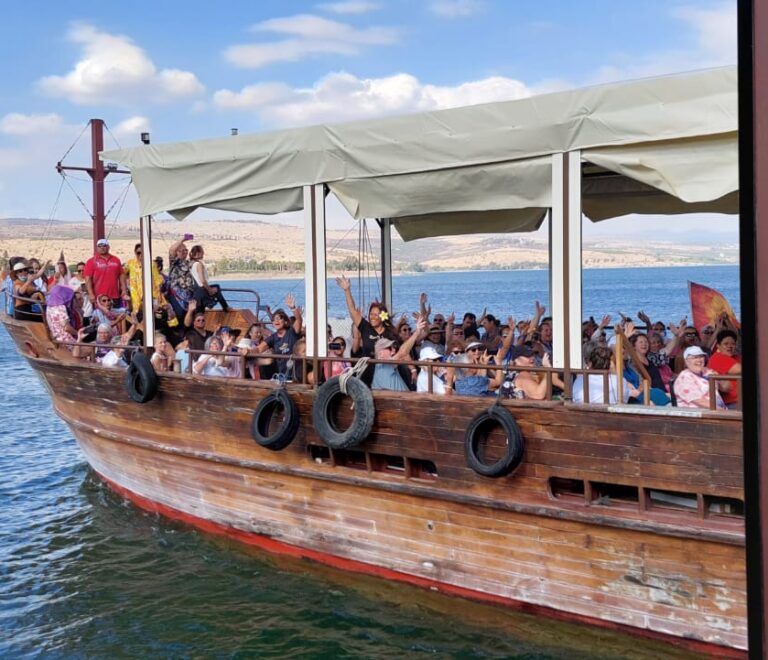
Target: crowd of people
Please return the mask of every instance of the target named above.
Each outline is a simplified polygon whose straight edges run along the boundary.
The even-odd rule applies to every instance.
[[[315,360],[307,360],[302,313],[292,294],[286,297],[286,309],[267,310],[268,321],[253,323],[241,338],[239,330],[228,326],[206,330],[206,310],[218,305],[225,311],[229,309],[220,287],[209,281],[202,245],[188,249],[184,239],[170,246],[168,275],[160,256],[152,264],[152,288],[156,331],[152,364],[156,371],[182,370],[200,375],[258,379],[278,378],[315,384],[345,372],[356,358],[373,358],[360,376],[372,389],[425,392],[438,395],[491,396],[512,399],[542,400],[564,396],[569,391],[574,403],[627,403],[725,409],[738,407],[740,379],[716,378],[710,388],[710,377],[741,374],[740,333],[726,314],[698,329],[683,319],[677,324],[654,321],[641,311],[636,319],[603,317],[599,322],[591,317],[582,324],[583,364],[567,389],[562,371],[552,369],[553,329],[545,308],[536,301],[531,319],[502,321],[486,310],[479,315],[467,311],[459,322],[454,314],[432,313],[427,294],[421,294],[417,309],[394,320],[383,303],[371,302],[365,315],[356,305],[348,278],[335,279],[344,295],[351,322],[350,333],[335,334],[328,328],[328,356],[315,374]],[[124,264],[110,252],[109,241],[101,238],[94,256],[71,271],[62,257],[48,277],[49,264],[14,256],[4,276],[8,313],[25,320],[46,320],[52,339],[71,347],[73,356],[97,361],[110,367],[127,367],[131,344],[138,342],[143,331],[141,243],[135,246],[134,255]],[[617,365],[618,343],[623,357]]]

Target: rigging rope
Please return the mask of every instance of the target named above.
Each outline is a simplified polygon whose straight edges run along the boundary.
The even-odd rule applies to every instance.
[[[43,255],[48,246],[49,232],[52,226],[53,221],[59,205],[64,184],[63,176],[59,188],[46,225],[41,238],[41,244],[42,242],[40,253]]]
[[[119,200],[122,198],[120,205],[106,237],[109,238],[117,223],[133,179],[131,178],[124,188],[121,194],[115,200],[105,215],[105,221]]]
[[[339,386],[340,390],[343,394],[347,394],[347,383],[349,379],[356,376],[360,377],[367,367],[370,358],[366,357],[361,357],[354,366],[346,368],[339,376]]]
[[[63,162],[67,156],[72,150],[77,143],[79,141],[83,134],[90,124],[90,119],[85,125],[77,137],[64,154],[60,159],[59,162]]]
[[[119,142],[109,128],[109,127],[105,121],[103,124],[104,127],[112,138],[115,143],[120,150],[122,148]]]
[[[62,177],[85,210],[88,215],[93,222],[93,215],[85,203],[75,189],[67,179],[67,175],[62,172]]]

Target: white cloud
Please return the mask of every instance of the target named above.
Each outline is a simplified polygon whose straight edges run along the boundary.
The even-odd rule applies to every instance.
[[[290,38],[279,41],[234,45],[224,51],[225,58],[234,65],[243,68],[259,68],[276,62],[297,61],[313,55],[332,54],[349,56],[358,54],[364,47],[396,44],[399,38],[398,32],[392,28],[380,27],[373,27],[358,29],[348,24],[308,14],[270,19],[252,26],[251,30],[255,32],[265,32],[289,36]]]
[[[61,130],[63,123],[62,117],[55,113],[25,115],[20,113],[9,113],[0,119],[0,133],[19,136],[26,135],[38,135],[55,133]]]
[[[643,56],[633,53],[625,56],[627,63],[610,64],[599,68],[596,74],[589,82],[610,82],[727,65],[736,63],[737,35],[736,5],[733,0],[727,0],[717,5],[706,9],[691,5],[681,6],[672,10],[672,16],[683,23],[680,41],[684,42],[690,34],[694,43],[693,47],[656,52]]]
[[[149,132],[151,127],[149,118],[143,116],[132,116],[118,123],[115,127],[111,128],[111,131],[117,139],[128,140],[137,142],[140,141],[140,134],[143,132]]]
[[[466,17],[481,12],[485,9],[485,3],[480,0],[435,0],[429,4],[429,9],[432,13],[441,17],[450,19]]]
[[[722,63],[735,63],[737,51],[737,20],[736,7],[733,2],[726,2],[714,8],[706,9],[690,6],[680,7],[675,13],[678,17],[693,27],[696,33],[700,50],[708,55],[716,61]]]
[[[137,102],[165,102],[197,95],[204,91],[204,87],[193,73],[174,69],[159,70],[145,52],[127,36],[110,34],[99,30],[91,25],[80,23],[72,26],[68,36],[71,41],[82,46],[81,57],[70,72],[63,76],[54,75],[45,77],[38,81],[39,90],[50,96],[65,98],[74,103],[83,105],[94,104],[133,105]]]
[[[254,109],[290,100],[294,95],[294,90],[289,86],[283,83],[260,83],[244,87],[239,93],[228,90],[218,90],[213,97],[214,104],[221,109]]]
[[[348,0],[350,1],[323,3],[317,6],[323,10],[338,14],[363,14],[378,10],[380,7],[377,3],[358,0]]]
[[[415,76],[403,73],[382,78],[362,79],[345,72],[336,72],[323,77],[310,88],[292,88],[281,83],[267,83],[248,86],[237,92],[222,89],[214,94],[214,104],[220,109],[253,110],[267,124],[281,127],[326,122],[335,122],[438,109],[503,100],[508,100],[530,96],[532,90],[520,81],[497,76],[453,86],[439,86],[421,83]]]

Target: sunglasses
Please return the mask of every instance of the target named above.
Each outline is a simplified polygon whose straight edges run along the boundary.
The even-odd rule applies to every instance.
[[[687,337],[696,337],[697,335],[697,333],[693,332],[686,332],[685,335]]]
[[[458,355],[462,353],[462,351],[460,350],[453,350],[452,353],[454,355]]]
[[[467,352],[479,352],[480,350],[480,348],[478,347],[475,347],[467,349]]]

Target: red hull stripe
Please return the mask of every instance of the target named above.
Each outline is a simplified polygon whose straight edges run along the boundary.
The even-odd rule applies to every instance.
[[[271,553],[312,560],[345,571],[366,574],[476,601],[509,607],[525,613],[589,625],[656,640],[718,658],[747,658],[746,652],[740,650],[700,641],[680,638],[667,634],[553,609],[437,581],[334,555],[292,545],[254,533],[241,530],[195,516],[145,498],[121,486],[99,474],[100,478],[112,489],[144,510],[159,514],[170,519],[181,521],[208,533],[227,537],[248,545],[256,546]]]

